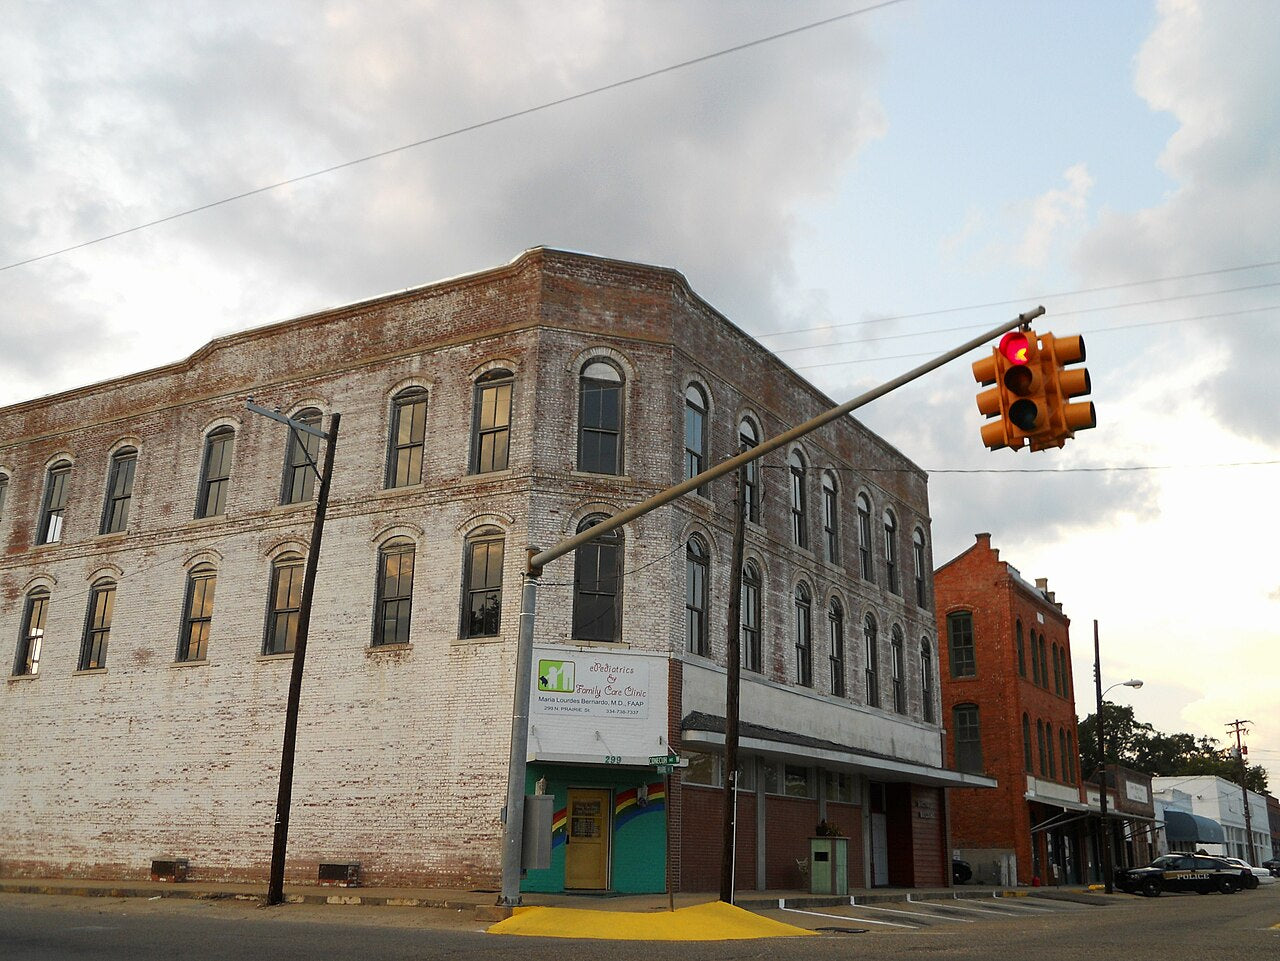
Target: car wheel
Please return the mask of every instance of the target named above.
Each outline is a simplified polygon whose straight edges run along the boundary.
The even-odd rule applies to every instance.
[[[1238,889],[1236,883],[1229,878],[1219,878],[1216,885],[1218,891],[1223,894],[1234,894]]]
[[[1257,888],[1259,884],[1259,880],[1254,875],[1245,881],[1245,887],[1250,890],[1253,890]]]
[[[1148,880],[1143,883],[1141,887],[1142,894],[1147,897],[1158,897],[1161,892],[1161,886],[1159,882],[1155,880]]]
[[[1206,887],[1196,888],[1196,893],[1202,895],[1210,893],[1210,889]]]

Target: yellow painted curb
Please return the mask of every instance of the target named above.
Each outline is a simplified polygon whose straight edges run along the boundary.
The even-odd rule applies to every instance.
[[[528,936],[614,940],[713,941],[815,935],[813,931],[765,918],[724,902],[716,901],[668,912],[615,912],[568,908],[537,907],[517,908],[512,917],[488,927],[488,933]]]

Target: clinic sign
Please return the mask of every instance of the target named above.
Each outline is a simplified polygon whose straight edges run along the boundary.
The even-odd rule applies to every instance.
[[[651,689],[650,659],[627,656],[606,656],[580,650],[572,657],[536,657],[534,713],[623,718],[645,718],[649,717]]]

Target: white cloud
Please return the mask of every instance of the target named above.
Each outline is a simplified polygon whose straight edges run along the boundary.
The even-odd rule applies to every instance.
[[[1084,163],[1070,166],[1063,174],[1067,186],[1049,190],[1037,197],[1031,205],[1031,218],[1016,253],[1017,261],[1027,267],[1041,267],[1047,262],[1052,246],[1063,230],[1083,223],[1089,193],[1094,183]]]

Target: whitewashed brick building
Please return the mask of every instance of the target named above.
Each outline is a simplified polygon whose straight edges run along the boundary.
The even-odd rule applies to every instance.
[[[145,876],[154,857],[189,857],[193,878],[265,879],[269,861],[290,650],[315,493],[303,450],[282,424],[246,411],[245,399],[321,425],[342,413],[303,687],[287,877],[313,881],[320,861],[360,860],[366,882],[493,886],[498,880],[519,594],[527,546],[546,547],[704,467],[833,406],[831,402],[694,294],[676,271],[535,248],[503,267],[225,337],[166,367],[0,409],[0,643],[13,657],[0,697],[0,875]],[[738,863],[739,887],[796,888],[817,820],[837,822],[849,836],[849,883],[939,884],[948,877],[944,786],[985,780],[942,770],[926,476],[897,451],[848,417],[767,458],[752,479]],[[650,677],[630,716],[614,716],[592,701],[574,733],[550,717],[531,719],[529,779],[557,796],[553,868],[529,873],[528,890],[662,890],[668,810],[676,884],[689,891],[717,885],[725,635],[734,478],[728,477],[545,569],[536,642],[542,655]],[[672,748],[692,761],[669,790],[646,762]]]

